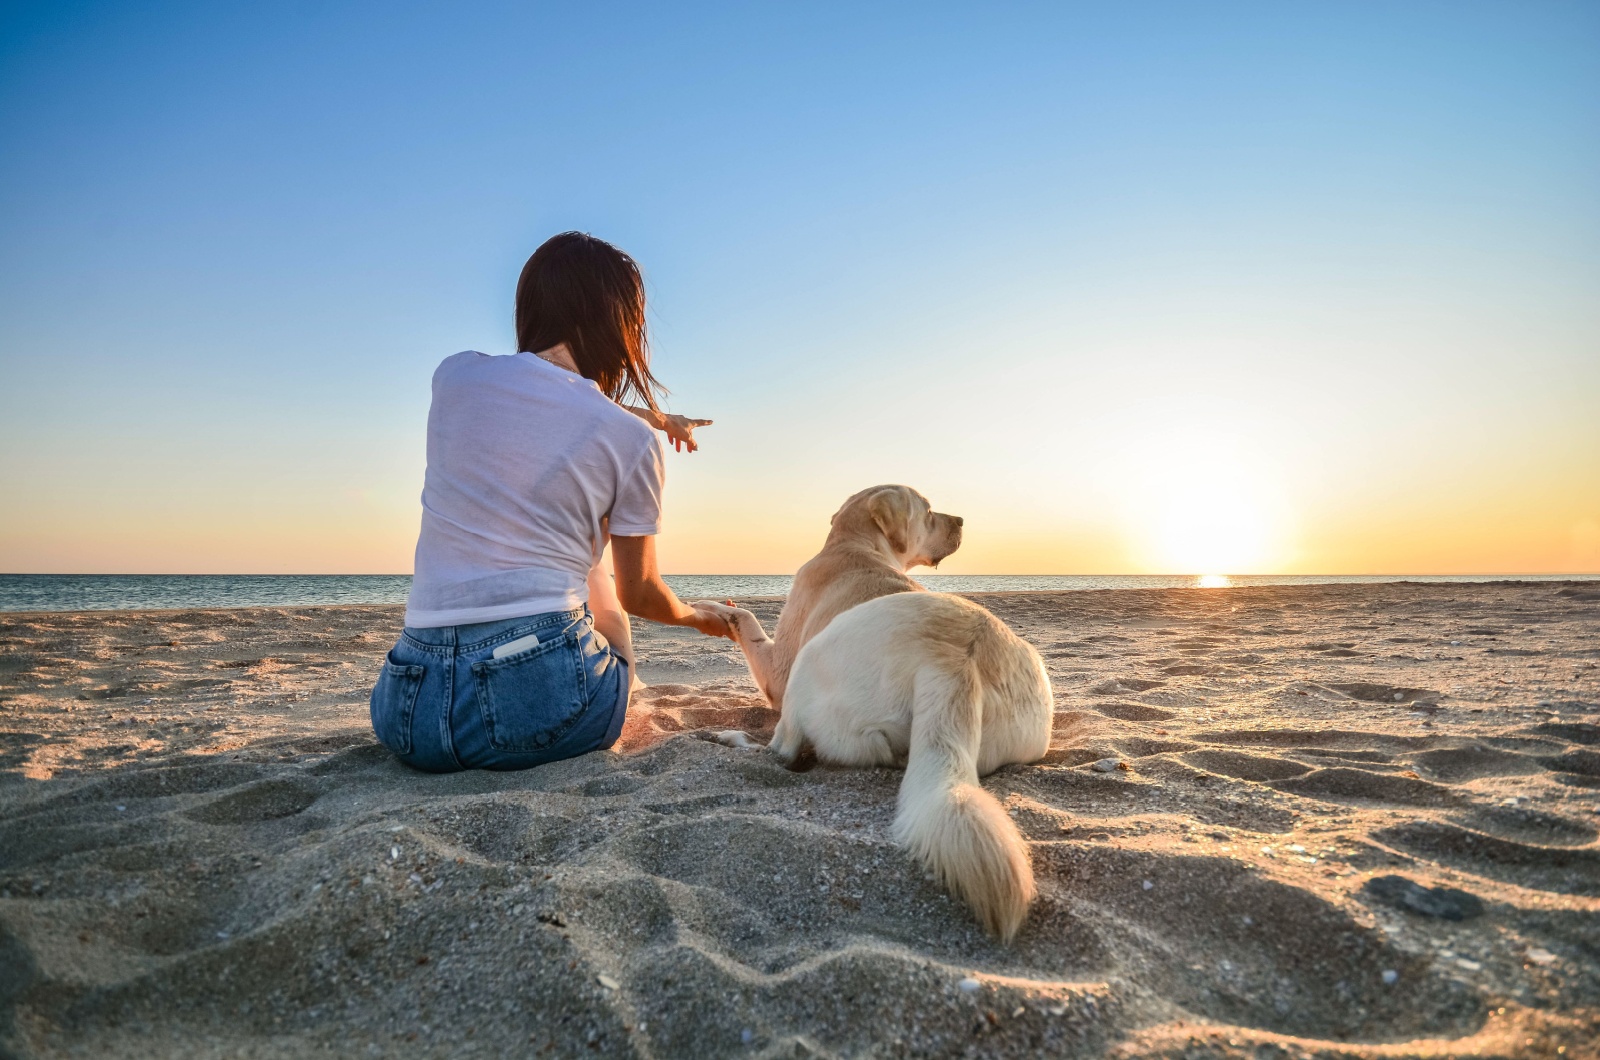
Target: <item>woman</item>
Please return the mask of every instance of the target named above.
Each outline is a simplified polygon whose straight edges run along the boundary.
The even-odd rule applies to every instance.
[[[717,636],[730,635],[723,619],[681,603],[656,570],[654,535],[659,531],[664,455],[656,428],[693,450],[692,429],[710,422],[663,416],[655,402],[660,385],[649,370],[642,279],[633,259],[600,239],[566,232],[545,242],[524,266],[516,292],[517,354],[493,357],[470,351],[446,358],[433,375],[422,520],[404,630],[387,659],[370,700],[374,733],[404,762],[427,771],[524,768],[609,747],[619,737],[634,677],[628,614]],[[616,585],[600,563],[609,539]],[[620,404],[632,394],[644,408]]]

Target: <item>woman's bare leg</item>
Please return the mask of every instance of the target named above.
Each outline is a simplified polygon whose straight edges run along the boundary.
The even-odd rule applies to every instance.
[[[590,571],[588,578],[589,606],[594,619],[595,628],[629,665],[632,692],[646,687],[638,675],[631,635],[631,623],[618,598],[608,558],[604,556]]]

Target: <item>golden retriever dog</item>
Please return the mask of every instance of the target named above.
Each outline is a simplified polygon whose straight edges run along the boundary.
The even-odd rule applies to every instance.
[[[1006,942],[1015,937],[1035,893],[1027,846],[999,802],[979,786],[979,778],[1006,764],[1036,761],[1048,751],[1054,698],[1043,662],[1036,651],[985,609],[960,597],[923,590],[904,573],[908,567],[945,558],[959,543],[960,519],[932,512],[924,497],[905,487],[887,486],[856,494],[836,513],[825,550],[801,569],[779,622],[777,641],[767,639],[756,617],[743,609],[705,603],[728,618],[758,684],[782,713],[769,748],[793,768],[809,757],[843,766],[904,766],[893,835],[945,886],[970,905],[982,926]],[[734,746],[750,746],[744,733],[725,733],[718,738]]]

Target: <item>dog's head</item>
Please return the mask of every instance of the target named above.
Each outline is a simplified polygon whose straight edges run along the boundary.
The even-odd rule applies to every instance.
[[[921,564],[932,567],[957,550],[961,542],[963,521],[961,517],[935,512],[926,498],[911,488],[900,485],[882,485],[861,491],[849,498],[832,518],[833,534],[865,535],[882,540],[904,570]]]

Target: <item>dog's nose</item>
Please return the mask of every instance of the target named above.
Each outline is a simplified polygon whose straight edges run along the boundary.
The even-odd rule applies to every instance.
[[[956,516],[950,516],[955,527],[959,528],[964,525],[964,521],[962,517]]]

